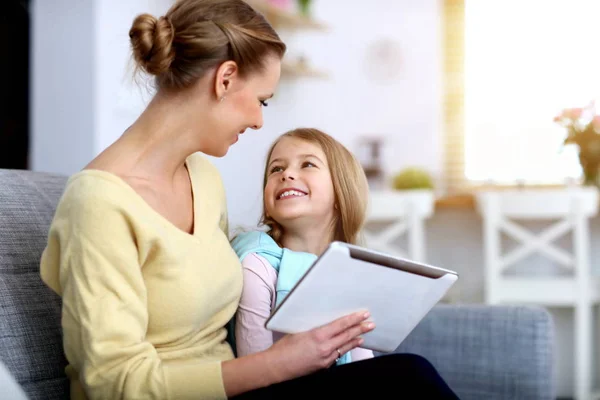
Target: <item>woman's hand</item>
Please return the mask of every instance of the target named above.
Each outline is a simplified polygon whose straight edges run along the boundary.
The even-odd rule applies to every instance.
[[[339,356],[361,345],[364,340],[359,336],[375,329],[374,323],[367,321],[369,313],[364,311],[340,318],[328,324],[304,333],[286,335],[272,346],[269,350],[273,372],[279,381],[287,380],[306,375],[321,369],[331,366]]]
[[[374,323],[367,321],[369,314],[364,311],[343,317],[331,323],[304,333],[286,335],[267,350],[222,362],[222,369],[223,382],[227,396],[232,397],[245,392],[309,374],[318,370],[331,366],[339,356],[361,345],[363,341],[359,336],[375,329]]]

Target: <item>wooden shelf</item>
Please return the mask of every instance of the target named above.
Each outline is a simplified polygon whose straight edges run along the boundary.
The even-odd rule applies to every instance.
[[[325,79],[329,76],[326,72],[315,69],[300,63],[287,62],[283,61],[281,68],[281,73],[282,77],[293,78],[299,78],[303,77]]]
[[[286,29],[322,30],[326,30],[329,28],[323,23],[302,15],[281,9],[268,3],[264,0],[246,0],[254,9],[263,14],[268,21],[272,24],[275,29],[281,28]]]
[[[326,25],[309,17],[277,7],[269,3],[265,0],[244,0],[249,4],[257,11],[263,14],[276,30],[280,29],[295,30],[316,30],[323,31],[329,29]],[[314,78],[323,79],[328,78],[329,74],[327,72],[316,69],[302,62],[289,60],[283,60],[281,71],[282,78]]]

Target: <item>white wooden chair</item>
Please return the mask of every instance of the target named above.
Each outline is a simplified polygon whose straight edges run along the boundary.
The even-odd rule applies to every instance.
[[[434,206],[434,196],[432,190],[411,190],[401,191],[384,190],[380,191],[372,191],[370,195],[367,222],[363,234],[367,246],[376,250],[422,262],[425,262],[425,233],[424,226],[425,220],[433,214]],[[407,244],[407,249],[403,249],[392,242],[406,234]],[[388,224],[384,229],[370,229],[369,225],[375,224]]]
[[[531,189],[487,191],[476,194],[476,203],[484,221],[485,287],[485,299],[488,304],[531,303],[546,306],[574,306],[574,325],[575,399],[588,400],[592,398],[593,337],[594,305],[600,304],[600,287],[598,278],[592,274],[590,263],[590,238],[588,219],[598,214],[598,192],[595,188],[577,187],[573,188],[540,190]],[[516,264],[533,253],[542,254],[564,269],[566,273],[529,276],[517,273],[506,274],[508,267]],[[540,233],[533,233],[524,227],[522,221],[545,221],[551,221],[552,225]],[[502,255],[501,232],[519,242],[522,246]],[[572,235],[572,253],[567,252],[552,243],[568,233]]]

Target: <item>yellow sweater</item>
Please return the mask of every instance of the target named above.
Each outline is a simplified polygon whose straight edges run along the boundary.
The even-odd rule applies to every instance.
[[[44,282],[61,296],[63,301],[62,322],[66,355],[73,399],[226,399],[221,372],[221,361],[233,358],[233,353],[226,341],[226,325],[235,312],[242,292],[242,275],[240,263],[228,240],[225,196],[220,176],[216,168],[198,153],[187,159],[194,197],[194,234],[190,235],[182,231],[153,209],[128,185],[116,175],[96,170],[85,170],[71,176],[58,206],[41,261],[41,275]]]

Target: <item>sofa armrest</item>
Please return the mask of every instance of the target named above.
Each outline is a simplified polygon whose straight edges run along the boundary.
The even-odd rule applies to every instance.
[[[429,313],[398,348],[396,352],[419,354],[429,360],[437,369],[441,375],[462,400],[476,399],[547,400],[555,398],[553,370],[554,328],[551,316],[545,308],[530,306],[440,305],[433,308]]]
[[[8,370],[2,361],[0,361],[0,387],[2,391],[2,398],[8,399],[19,400],[27,400],[28,398],[22,388],[17,382],[12,374]]]

